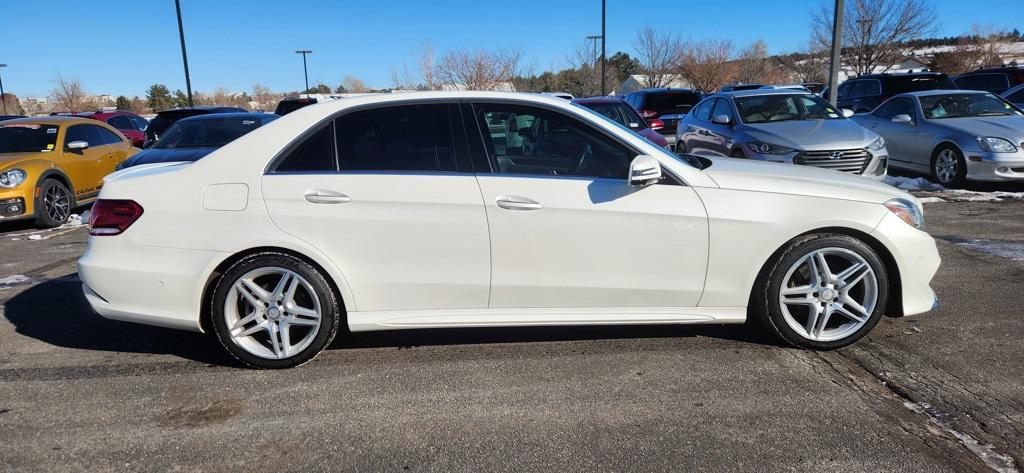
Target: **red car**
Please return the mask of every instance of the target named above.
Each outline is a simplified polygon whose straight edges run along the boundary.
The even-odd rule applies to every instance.
[[[75,116],[90,118],[105,122],[122,133],[125,137],[129,139],[135,147],[142,148],[145,139],[145,135],[144,131],[148,125],[148,121],[141,117],[131,112],[120,110],[110,111],[84,112],[75,114]]]
[[[669,148],[667,139],[657,131],[665,126],[660,119],[652,119],[648,121],[641,117],[638,112],[623,99],[616,97],[591,97],[589,98],[576,99],[571,102],[596,112],[628,128],[661,147]]]

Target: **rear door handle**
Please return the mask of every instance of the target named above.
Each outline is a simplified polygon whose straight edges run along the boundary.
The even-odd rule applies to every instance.
[[[515,196],[502,195],[497,197],[496,202],[498,207],[509,210],[538,210],[542,208],[541,204],[533,200],[521,197]]]
[[[347,195],[331,191],[321,190],[310,190],[305,193],[304,197],[309,202],[319,204],[335,204],[351,202],[351,198]]]

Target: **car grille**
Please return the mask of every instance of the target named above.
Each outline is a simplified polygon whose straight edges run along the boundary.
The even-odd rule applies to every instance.
[[[794,164],[818,167],[856,174],[861,174],[871,159],[871,155],[864,149],[850,149],[845,150],[805,151],[798,153],[794,158]]]

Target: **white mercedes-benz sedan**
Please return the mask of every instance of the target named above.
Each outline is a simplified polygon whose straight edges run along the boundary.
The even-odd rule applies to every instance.
[[[914,197],[885,184],[835,171],[745,160],[675,156],[607,118],[563,100],[535,94],[458,92],[377,95],[334,101],[303,108],[254,131],[195,162],[145,165],[110,174],[92,211],[89,247],[78,263],[86,298],[106,318],[212,333],[241,363],[260,368],[287,368],[312,360],[345,327],[351,332],[420,328],[621,324],[760,323],[763,329],[800,348],[831,349],[851,344],[871,330],[883,315],[902,316],[930,311],[937,302],[929,283],[940,263],[934,240],[925,232],[921,205]]]

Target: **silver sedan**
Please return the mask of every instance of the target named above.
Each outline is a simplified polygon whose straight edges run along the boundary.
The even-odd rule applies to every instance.
[[[959,186],[968,181],[1024,181],[1024,111],[1002,98],[988,92],[956,90],[934,90],[896,95],[880,105],[869,114],[854,115],[853,119],[884,137],[889,153],[890,167],[931,174],[932,179],[946,186]]]

